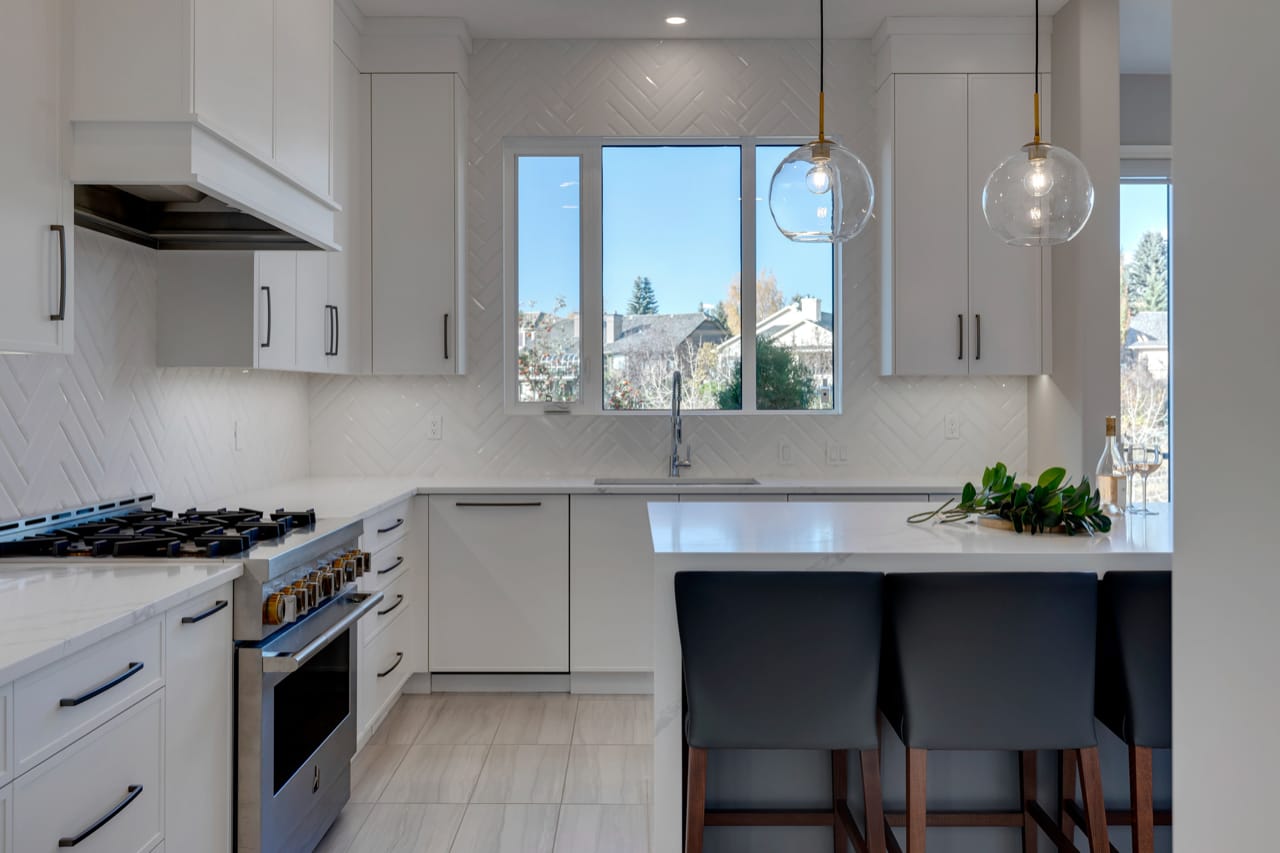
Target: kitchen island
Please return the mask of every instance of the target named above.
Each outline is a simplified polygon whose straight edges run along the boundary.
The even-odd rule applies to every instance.
[[[969,523],[908,525],[907,516],[931,508],[923,503],[813,503],[762,504],[726,503],[652,503],[649,512],[655,557],[654,785],[652,850],[682,850],[682,701],[681,656],[672,577],[679,571],[771,570],[916,572],[927,571],[1064,571],[1171,570],[1172,561],[1171,507],[1152,505],[1161,514],[1117,520],[1110,534],[1096,536],[1018,535]],[[708,799],[711,806],[794,808],[814,805],[830,794],[825,755],[819,753],[734,751],[711,755]],[[950,753],[931,760],[930,801],[939,807],[1002,808],[1017,802],[1016,757],[997,753]],[[734,829],[709,830],[706,850],[786,849],[790,853],[830,850],[830,831],[824,828]],[[930,853],[999,853],[1021,849],[1017,831],[994,829],[948,829],[930,832]],[[902,809],[905,772],[902,747],[890,729],[882,726],[883,776],[887,809]],[[1099,725],[1108,800],[1123,803],[1128,790],[1123,759],[1108,762],[1108,733]],[[1055,762],[1041,761],[1041,794],[1054,790]],[[1167,756],[1157,767],[1157,801],[1168,796]],[[1127,850],[1128,832],[1116,831],[1113,841],[1120,850]],[[1167,850],[1170,836],[1163,831],[1156,839]]]

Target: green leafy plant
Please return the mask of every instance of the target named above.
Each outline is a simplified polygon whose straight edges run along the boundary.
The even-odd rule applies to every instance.
[[[1043,533],[1060,529],[1069,535],[1103,533],[1111,531],[1111,520],[1101,508],[1101,497],[1085,476],[1077,485],[1066,484],[1067,471],[1059,467],[1050,468],[1040,475],[1035,484],[1017,482],[1017,475],[1009,473],[1004,462],[985,470],[980,487],[967,483],[958,502],[953,497],[937,509],[910,517],[909,523],[922,523],[936,518],[942,523],[955,523],[976,515],[1002,519],[1011,523],[1015,532]]]

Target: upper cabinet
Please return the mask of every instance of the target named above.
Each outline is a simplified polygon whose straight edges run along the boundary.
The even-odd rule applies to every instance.
[[[464,289],[465,285],[464,214],[467,111],[466,91],[457,75],[449,73],[372,74],[371,110],[372,300],[372,369],[375,374],[462,374],[465,369]]]
[[[989,375],[1035,375],[1050,371],[1050,251],[1005,245],[987,226],[982,208],[982,193],[988,176],[1001,161],[1030,139],[1033,77],[1021,46],[1031,52],[1031,35],[1014,32],[1020,23],[992,24],[1002,32],[982,36],[921,31],[938,24],[911,21],[878,39],[882,77],[877,104],[880,144],[882,292],[882,373],[909,376]],[[1043,114],[1048,117],[1048,75],[1042,75]]]
[[[14,0],[7,2],[0,37],[0,139],[0,253],[4,274],[0,281],[0,351],[19,352],[70,353],[73,346],[73,240],[71,187],[63,172],[61,154],[65,139],[60,92],[63,49],[57,3],[46,0]]]
[[[331,184],[331,127],[333,115],[333,67],[334,57],[332,0],[275,0],[273,154],[281,169],[322,194],[333,195]],[[262,0],[246,0],[263,5]]]
[[[192,72],[194,111],[203,121],[258,156],[269,160],[273,155],[274,98],[273,71],[275,52],[275,11],[272,3],[261,0],[192,0],[192,29],[194,40]]]

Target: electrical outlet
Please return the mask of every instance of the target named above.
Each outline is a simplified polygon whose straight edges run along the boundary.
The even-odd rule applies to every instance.
[[[959,440],[961,437],[959,416],[954,413],[947,413],[944,417],[944,436],[945,440]]]
[[[430,440],[441,440],[443,432],[443,415],[430,415],[428,423],[428,433],[427,438]]]
[[[827,444],[827,463],[832,466],[845,465],[849,463],[849,453],[847,445],[832,442]]]
[[[784,438],[779,440],[778,445],[778,463],[781,465],[790,465],[794,464],[794,448],[790,441]]]
[[[245,450],[245,438],[240,420],[233,420],[233,450],[236,452],[241,452]]]

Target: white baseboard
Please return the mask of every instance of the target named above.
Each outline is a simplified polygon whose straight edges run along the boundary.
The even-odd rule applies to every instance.
[[[403,694],[420,694],[452,692],[507,692],[512,693],[567,692],[575,694],[653,694],[653,675],[649,672],[577,672],[568,674],[518,673],[416,673],[408,678],[403,688]]]
[[[577,694],[653,694],[653,674],[649,672],[577,672],[571,674],[570,692]]]

